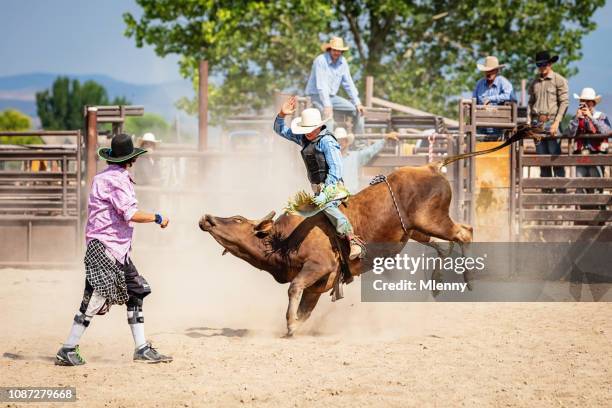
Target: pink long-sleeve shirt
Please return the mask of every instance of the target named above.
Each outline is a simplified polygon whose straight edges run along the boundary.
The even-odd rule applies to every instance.
[[[88,201],[88,219],[85,234],[87,243],[94,239],[98,239],[119,262],[124,263],[131,248],[133,232],[133,227],[130,221],[138,209],[138,202],[136,198],[133,181],[127,169],[112,164],[96,175],[93,180]]]

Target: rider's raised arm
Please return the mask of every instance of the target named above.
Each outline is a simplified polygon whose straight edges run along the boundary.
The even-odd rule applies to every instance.
[[[286,126],[284,117],[277,115],[275,119],[273,128],[276,133],[282,137],[286,139],[294,142],[302,146],[302,135],[295,135],[288,126]]]
[[[343,168],[342,163],[341,151],[339,143],[331,136],[324,136],[319,142],[319,148],[324,154],[329,170],[325,181],[325,185],[335,184],[339,182],[342,177]]]
[[[353,81],[348,64],[344,60],[343,67],[343,71],[341,83],[350,98],[352,103],[356,106],[361,105],[359,97],[358,91]]]

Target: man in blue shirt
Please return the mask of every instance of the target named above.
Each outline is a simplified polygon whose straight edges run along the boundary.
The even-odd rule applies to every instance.
[[[516,102],[516,97],[511,83],[506,78],[499,74],[501,68],[506,66],[503,64],[499,64],[498,59],[492,55],[485,58],[484,64],[477,64],[478,70],[484,73],[484,77],[478,81],[473,92],[473,98],[476,98],[478,105],[501,105],[507,102]]]
[[[313,63],[309,79],[305,89],[305,94],[310,97],[315,107],[322,111],[324,119],[332,117],[334,110],[345,112],[353,117],[354,133],[363,133],[364,127],[364,121],[363,116],[364,108],[360,101],[357,89],[352,79],[348,64],[342,53],[348,49],[341,38],[333,37],[330,42],[322,45],[323,54],[316,57]],[[351,102],[337,95],[340,85],[346,90]],[[330,123],[329,130],[333,130]]]
[[[472,97],[476,99],[477,105],[502,105],[507,102],[516,102],[516,97],[511,83],[506,78],[499,74],[501,68],[505,66],[504,64],[499,64],[498,59],[493,56],[487,56],[483,64],[477,64],[478,70],[484,73],[484,77],[478,81],[474,90]],[[502,135],[503,131],[501,129],[487,128],[478,128],[478,133],[482,134],[491,135],[495,139]]]
[[[294,118],[289,129],[285,124],[284,116],[293,114],[296,109],[296,97],[293,96],[283,103],[274,123],[274,131],[284,138],[298,144],[302,147],[301,153],[315,197],[315,202],[322,210],[335,227],[338,234],[350,241],[350,253],[349,258],[353,260],[361,256],[363,252],[360,243],[355,237],[351,223],[338,207],[342,200],[337,197],[329,197],[328,191],[343,190],[342,181],[342,161],[339,144],[333,134],[327,129],[325,124],[331,118],[321,119],[321,114],[316,108],[305,109],[299,117]]]
[[[342,127],[335,128],[335,135],[340,146],[341,150],[343,167],[344,183],[350,192],[354,194],[358,192],[361,186],[359,181],[361,168],[365,166],[382,150],[385,145],[387,140],[399,141],[397,132],[393,132],[386,134],[384,138],[358,150],[349,151],[349,147],[354,143],[354,135],[349,133]]]

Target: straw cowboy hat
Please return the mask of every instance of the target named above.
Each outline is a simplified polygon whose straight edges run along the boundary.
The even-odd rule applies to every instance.
[[[334,131],[334,135],[339,142],[341,140],[346,138],[350,146],[354,140],[354,136],[352,133],[350,134],[347,132],[345,128],[341,127],[337,127]]]
[[[339,37],[332,37],[330,41],[321,45],[321,48],[324,52],[331,48],[332,49],[336,50],[345,51],[349,49],[348,46],[345,46],[343,39]]]
[[[583,88],[580,95],[575,94],[573,95],[575,99],[580,100],[585,100],[594,101],[597,105],[601,100],[601,95],[597,95],[594,89],[590,88],[586,87],[588,88]]]
[[[141,140],[142,142],[159,143],[161,142],[161,140],[157,140],[154,134],[149,132],[144,134]]]
[[[120,134],[113,137],[110,148],[99,148],[98,153],[99,157],[106,161],[114,163],[122,163],[145,153],[147,153],[147,151],[143,149],[135,147],[134,146],[131,136],[127,134]]]
[[[484,64],[477,64],[477,68],[478,70],[483,72],[487,72],[505,67],[505,64],[499,64],[498,58],[494,56],[487,56],[484,61]]]
[[[295,134],[307,134],[319,127],[323,125],[332,118],[330,117],[326,119],[321,119],[321,114],[319,110],[315,108],[309,108],[303,110],[300,117],[294,118],[291,123],[291,131]]]
[[[156,139],[155,135],[152,133],[148,132],[143,135],[143,136],[138,142],[138,147],[142,147],[145,143],[149,143],[156,144],[161,143],[161,140]]]

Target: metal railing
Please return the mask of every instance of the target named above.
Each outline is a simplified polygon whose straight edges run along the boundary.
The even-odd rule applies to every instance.
[[[517,241],[542,240],[550,242],[585,241],[612,241],[612,178],[609,173],[612,169],[612,154],[574,154],[570,145],[574,138],[588,139],[605,139],[611,135],[580,135],[576,137],[564,136],[553,137],[557,139],[568,139],[570,144],[567,152],[559,155],[539,155],[527,151],[523,142],[511,149],[510,217],[512,228],[512,239]],[[566,177],[533,177],[530,169],[543,166],[550,167],[564,167]],[[604,170],[603,177],[576,177],[577,166],[600,166]]]
[[[0,265],[30,265],[38,263],[72,263],[71,257],[80,249],[80,237],[82,213],[82,161],[81,152],[82,140],[80,131],[28,131],[26,132],[0,132],[0,136],[14,137],[23,136],[61,137],[72,139],[75,144],[55,145],[0,145],[0,230],[5,238],[0,246]]]

